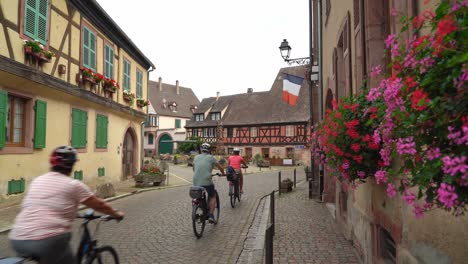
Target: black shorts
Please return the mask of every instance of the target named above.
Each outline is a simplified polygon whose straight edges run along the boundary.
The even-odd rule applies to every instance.
[[[213,184],[211,185],[205,186],[201,186],[206,190],[208,194],[208,198],[216,197],[215,196],[216,192],[215,187]]]

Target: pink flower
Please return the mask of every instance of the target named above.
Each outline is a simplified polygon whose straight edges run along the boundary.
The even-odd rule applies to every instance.
[[[357,175],[361,178],[364,178],[366,175],[366,173],[362,171],[357,171]]]
[[[378,66],[372,67],[371,72],[371,77],[375,77],[381,74],[382,72],[381,66],[379,64]]]
[[[375,176],[377,184],[384,183],[386,183],[388,179],[387,178],[387,172],[382,170],[380,170],[376,172],[374,176]]]
[[[433,160],[439,158],[440,156],[440,149],[438,148],[429,148],[427,151],[427,157],[429,160]]]
[[[394,45],[396,43],[395,34],[390,34],[385,41],[385,45],[387,49]]]
[[[424,209],[420,206],[416,204],[414,204],[413,212],[414,212],[417,219],[419,219],[423,217]]]
[[[395,17],[396,16],[398,15],[398,10],[394,8],[392,8],[391,11],[391,15]]]
[[[351,145],[351,149],[355,152],[359,152],[360,150],[360,145],[358,143],[354,143]]]
[[[406,203],[408,205],[412,205],[415,199],[416,199],[416,195],[410,190],[406,190],[403,195],[403,199]]]
[[[388,184],[387,185],[387,190],[386,188],[387,195],[391,198],[395,197],[396,193],[396,189],[394,184],[390,183]]]
[[[460,157],[455,157],[451,158],[450,156],[446,156],[442,158],[443,164],[443,169],[442,167],[443,172],[452,176],[454,176],[458,173],[465,174],[468,170],[468,165],[466,164],[467,160],[466,156]]]
[[[346,161],[342,164],[341,168],[344,170],[350,169],[349,168],[349,163],[350,162]]]
[[[450,208],[454,206],[458,197],[456,193],[455,192],[455,187],[445,183],[441,183],[441,184],[437,192],[438,194],[438,200],[448,208]]]
[[[415,143],[412,136],[410,137],[404,138],[400,138],[398,139],[396,144],[397,146],[397,150],[398,154],[402,155],[406,154],[410,155],[414,155],[417,153],[415,147]]]

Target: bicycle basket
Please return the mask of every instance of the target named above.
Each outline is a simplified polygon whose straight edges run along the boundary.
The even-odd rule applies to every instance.
[[[189,194],[192,199],[201,199],[203,197],[203,193],[204,189],[203,187],[196,186],[192,186],[190,189]]]
[[[239,176],[235,173],[231,173],[233,174],[227,174],[226,176],[228,181],[237,181],[238,177]]]

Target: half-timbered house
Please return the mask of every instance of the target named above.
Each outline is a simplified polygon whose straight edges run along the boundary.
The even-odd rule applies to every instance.
[[[36,176],[49,170],[48,158],[52,150],[59,145],[71,145],[79,151],[79,160],[72,176],[92,184],[104,181],[117,181],[136,174],[140,165],[141,139],[141,126],[146,116],[146,106],[141,103],[146,101],[147,95],[148,72],[155,68],[153,64],[98,4],[95,0],[1,0],[0,5],[0,80],[0,197],[24,191],[25,185]]]
[[[309,88],[305,79],[300,87],[298,99],[296,105],[291,105],[283,100],[283,80],[286,74],[305,78],[306,68],[305,66],[282,68],[269,91],[255,92],[250,87],[246,93],[206,98],[202,100],[198,109],[193,113],[193,117],[187,124],[188,137],[196,136],[213,145],[218,153],[230,153],[234,147],[240,148],[243,156],[252,157],[259,153],[265,159],[285,158],[292,159],[297,163],[302,162],[309,163],[310,155],[308,150],[310,113],[309,102]]]

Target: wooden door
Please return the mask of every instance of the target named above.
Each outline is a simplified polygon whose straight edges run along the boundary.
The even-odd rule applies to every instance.
[[[134,165],[134,140],[132,135],[129,130],[128,132],[127,130],[124,140],[123,149],[123,176],[124,180],[133,177]]]

